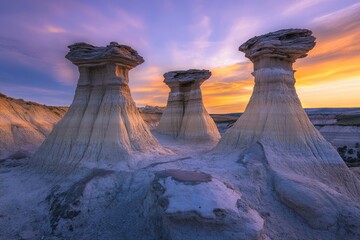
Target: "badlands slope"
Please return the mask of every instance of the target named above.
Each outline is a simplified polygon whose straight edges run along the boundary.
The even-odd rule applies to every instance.
[[[37,103],[25,101],[20,99],[14,99],[1,94],[0,95],[0,159],[11,157],[15,158],[24,157],[38,148],[45,138],[50,132],[55,124],[63,117],[67,109],[66,107],[56,107],[41,105]]]
[[[336,147],[340,147],[344,146],[353,147],[358,143],[360,143],[360,108],[338,108],[336,109],[308,109],[307,112],[311,121],[328,141],[332,143]]]

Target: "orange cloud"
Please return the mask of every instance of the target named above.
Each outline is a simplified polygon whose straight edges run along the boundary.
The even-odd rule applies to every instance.
[[[65,29],[58,27],[49,25],[45,27],[45,31],[51,33],[61,33],[65,32]]]
[[[319,18],[314,21],[312,27],[314,34],[317,38],[317,44],[314,49],[310,52],[308,57],[297,61],[294,66],[297,71],[295,75],[297,81],[296,85],[298,93],[304,107],[359,107],[360,103],[360,19],[360,4],[354,4],[354,5]],[[248,63],[236,64],[213,70],[213,77],[218,80],[212,81],[208,84],[205,81],[203,89],[204,100],[209,111],[214,113],[237,112],[244,110],[252,92],[253,82],[253,78],[250,76],[252,64]],[[226,83],[220,84],[223,80]]]
[[[302,102],[303,107],[307,108],[320,107],[359,107],[360,99],[360,85],[359,87],[360,78],[355,78],[351,79],[348,79],[336,81],[331,84],[325,82],[308,86],[298,86],[297,89],[298,95]]]
[[[299,59],[294,65],[297,91],[304,107],[310,108],[323,107],[359,107],[360,103],[360,14],[360,4],[355,4],[347,8],[313,20],[311,28],[317,38],[317,43],[314,49],[309,52],[309,56],[303,59]],[[212,77],[202,85],[203,98],[205,106],[210,113],[220,113],[243,112],[252,93],[253,86],[252,63],[248,61],[224,66],[211,69]],[[169,88],[164,84],[161,69],[153,66],[145,69],[138,77],[144,80],[141,86],[133,86],[133,90],[137,104],[166,105]]]
[[[317,44],[306,59],[300,60],[295,64],[297,84],[297,88],[304,107],[359,107],[360,103],[360,69],[359,65],[360,61],[360,16],[358,13],[360,10],[360,4],[355,4],[348,7],[318,18],[313,21],[313,25],[314,34],[317,38]]]
[[[332,29],[333,33],[331,33],[329,29],[325,34],[319,25],[316,29],[315,27],[314,33],[317,38],[317,44],[313,50],[312,50],[307,58],[298,61],[295,65],[295,67],[298,71],[296,75],[299,83],[303,85],[310,85],[322,82],[331,82],[349,78],[349,77],[360,76],[360,70],[359,66],[360,58],[360,24],[358,27],[353,29],[353,31],[339,31]],[[344,29],[346,26],[340,26],[340,29]],[[359,18],[359,24],[360,22],[360,16]]]
[[[156,66],[148,66],[138,71],[130,72],[130,81],[129,86],[130,84],[132,94],[138,106],[150,105],[157,106],[166,106],[167,97],[169,90],[167,86],[163,82],[163,74],[161,71],[160,67]]]
[[[251,63],[246,62],[218,68],[212,70],[212,77],[202,85],[202,90],[204,103],[210,113],[215,113],[237,112],[243,111],[250,97],[253,86],[253,82],[251,74]],[[149,66],[134,74],[131,78],[130,84],[132,93],[138,106],[147,105],[165,106],[166,105],[169,89],[167,85],[163,83],[164,78],[160,68],[155,66]]]
[[[203,98],[205,106],[210,113],[218,113],[239,112],[244,110],[252,92],[253,84],[253,78],[251,74],[252,70],[252,65],[248,62],[246,62],[217,68],[212,70],[212,77],[202,85]]]

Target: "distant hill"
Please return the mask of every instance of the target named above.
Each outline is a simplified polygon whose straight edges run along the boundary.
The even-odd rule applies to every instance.
[[[10,157],[15,158],[19,158],[23,157],[37,149],[52,129],[54,125],[62,118],[68,107],[61,107],[47,106],[32,102],[12,98],[0,93],[0,159]]]

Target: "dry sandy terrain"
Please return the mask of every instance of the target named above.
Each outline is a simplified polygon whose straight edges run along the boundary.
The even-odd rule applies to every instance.
[[[40,145],[51,131],[54,126],[64,115],[67,109],[66,107],[54,107],[42,105],[32,102],[11,98],[1,94],[0,95],[0,160],[8,157],[19,158],[26,156],[34,152]]]

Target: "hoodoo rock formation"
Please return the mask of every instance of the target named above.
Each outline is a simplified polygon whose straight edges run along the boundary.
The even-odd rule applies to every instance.
[[[221,137],[213,120],[207,112],[202,101],[201,84],[211,76],[211,72],[207,70],[201,70],[191,69],[186,71],[172,71],[164,74],[165,82],[171,90],[169,94],[167,105],[160,120],[157,131],[163,134],[169,135],[180,139],[194,141],[216,141]]]
[[[274,188],[280,200],[306,220],[308,224],[317,229],[330,229],[339,232],[353,224],[351,229],[359,234],[360,228],[360,221],[350,223],[360,216],[359,208],[360,194],[360,182],[350,171],[336,151],[313,126],[302,107],[294,86],[295,84],[294,72],[292,65],[296,60],[307,56],[307,52],[315,46],[315,38],[310,30],[302,29],[285,29],[252,38],[240,46],[239,50],[245,53],[248,58],[253,62],[255,82],[253,93],[244,113],[237,121],[224,135],[217,146],[217,151],[232,148],[238,149],[241,154],[240,161],[251,161],[246,155],[255,149],[264,151],[264,164],[273,178]]]
[[[132,98],[128,84],[129,80],[128,75],[129,70],[144,62],[143,58],[132,48],[112,41],[107,47],[97,47],[84,43],[77,43],[69,46],[70,51],[65,57],[79,68],[80,75],[73,102],[65,116],[55,127],[46,140],[32,158],[33,164],[46,168],[64,168],[68,169],[77,165],[81,162],[101,164],[115,164],[128,159],[133,153],[158,152],[166,151],[153,136],[141,117]]]

